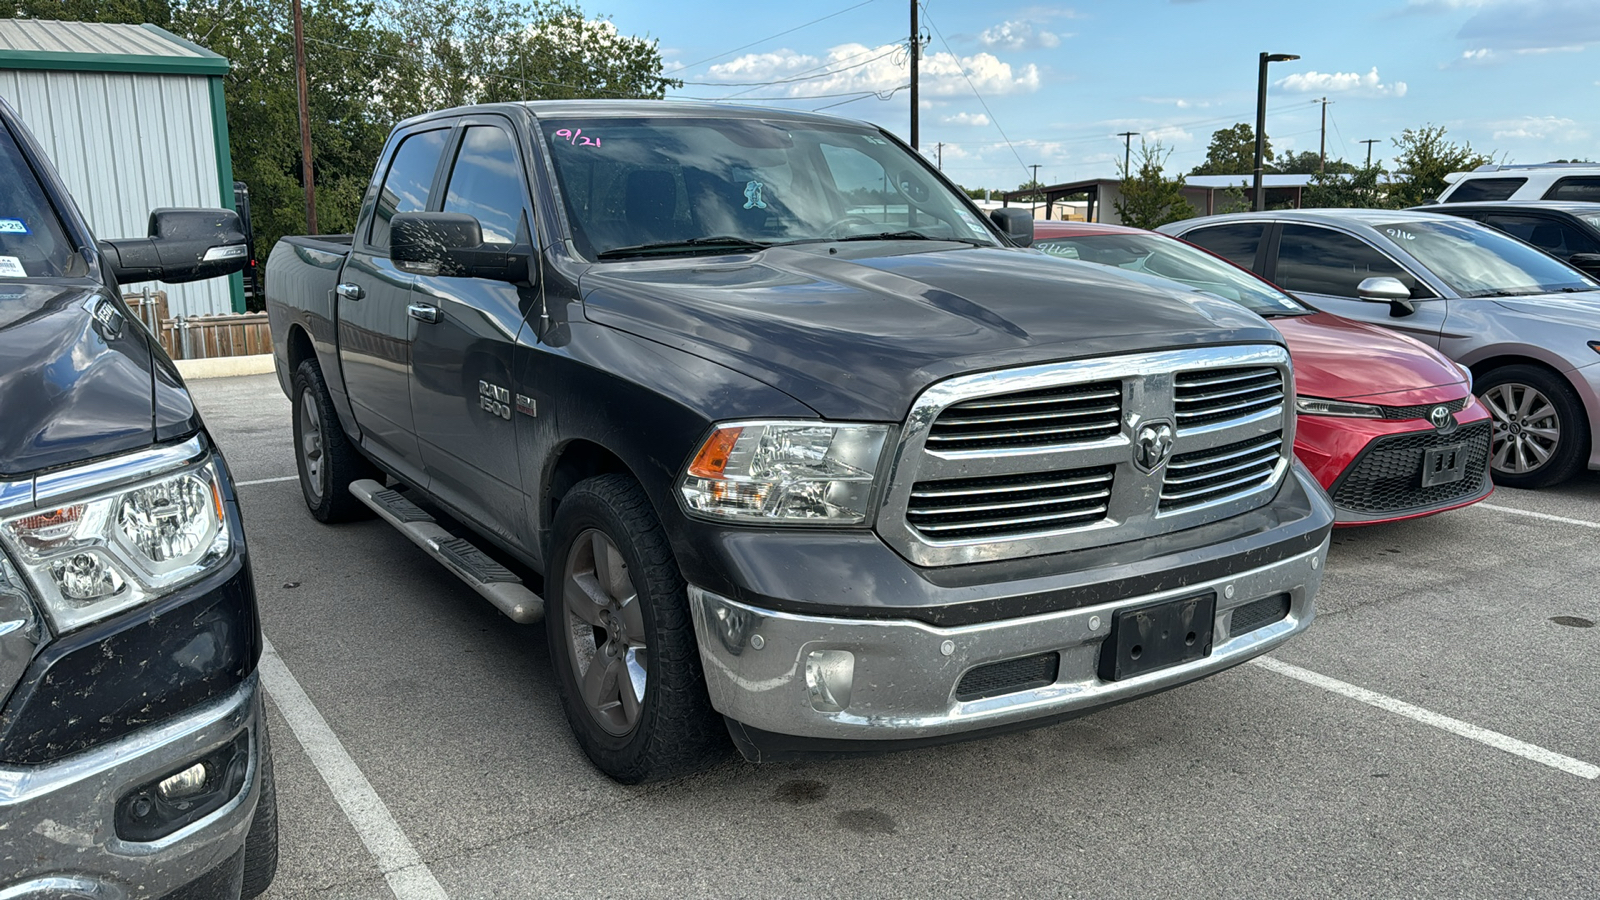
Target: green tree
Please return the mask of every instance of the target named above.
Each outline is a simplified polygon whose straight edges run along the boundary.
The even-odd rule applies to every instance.
[[[970,199],[988,199],[991,195],[991,190],[986,188],[967,188],[963,187],[962,189]]]
[[[1352,173],[1338,173],[1331,171],[1313,176],[1302,196],[1303,206],[1307,208],[1395,208],[1396,204],[1389,195],[1389,186],[1381,183],[1382,167],[1375,165],[1358,169]]]
[[[1172,151],[1164,149],[1159,141],[1152,145],[1141,140],[1140,154],[1134,159],[1138,171],[1132,174],[1123,169],[1123,177],[1119,187],[1120,196],[1113,205],[1122,223],[1135,228],[1153,229],[1163,224],[1196,216],[1197,212],[1183,194],[1184,179],[1182,175],[1169,179],[1164,175],[1164,166]]]
[[[1350,174],[1359,171],[1359,167],[1341,159],[1330,158],[1326,160],[1325,167],[1321,156],[1318,152],[1306,150],[1297,153],[1292,151],[1281,154],[1270,170],[1280,174],[1316,174],[1320,172]]]
[[[1493,154],[1478,153],[1466,142],[1459,144],[1446,140],[1445,126],[1426,125],[1419,129],[1407,129],[1393,142],[1399,151],[1396,156],[1396,172],[1403,178],[1391,187],[1390,194],[1399,207],[1409,207],[1436,199],[1446,186],[1445,176],[1452,172],[1467,171],[1493,161]]]
[[[1254,171],[1255,135],[1253,127],[1247,123],[1239,123],[1233,126],[1215,131],[1212,136],[1205,160],[1191,171],[1190,175],[1252,175]],[[1264,160],[1270,162],[1275,158],[1269,139],[1264,145]]]

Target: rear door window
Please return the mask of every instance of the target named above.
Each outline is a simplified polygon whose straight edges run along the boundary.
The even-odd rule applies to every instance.
[[[1543,199],[1552,200],[1600,202],[1600,177],[1590,176],[1573,176],[1560,179],[1544,194]]]
[[[1519,187],[1526,183],[1527,178],[1473,178],[1462,181],[1443,201],[1447,203],[1485,201],[1496,201],[1509,199]]]
[[[1274,282],[1284,289],[1339,297],[1358,298],[1357,287],[1365,278],[1386,276],[1397,278],[1415,293],[1416,279],[1387,256],[1358,238],[1323,227],[1287,223],[1281,231]]]
[[[1266,227],[1266,223],[1236,223],[1196,229],[1185,233],[1182,238],[1247,269],[1255,269],[1258,251]]]
[[[379,253],[387,252],[389,244],[389,222],[394,214],[427,210],[432,183],[443,150],[447,128],[411,134],[404,138],[397,149],[380,189],[372,219],[368,243]]]
[[[527,234],[523,216],[525,192],[520,174],[520,158],[510,135],[501,128],[493,126],[471,126],[466,129],[450,175],[443,208],[443,212],[468,214],[477,218],[482,228],[483,241],[488,244],[508,245],[525,241]]]

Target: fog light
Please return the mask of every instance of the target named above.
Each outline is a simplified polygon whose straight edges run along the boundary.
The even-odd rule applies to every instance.
[[[823,712],[840,712],[850,704],[854,668],[854,657],[851,652],[840,650],[818,650],[809,652],[806,663],[806,681],[812,707]]]
[[[161,781],[157,789],[162,798],[170,801],[183,799],[203,793],[207,787],[208,774],[204,763],[198,763],[182,771]]]

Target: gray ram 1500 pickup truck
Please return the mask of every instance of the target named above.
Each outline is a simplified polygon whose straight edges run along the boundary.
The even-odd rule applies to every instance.
[[[1293,378],[1281,336],[1239,306],[1176,286],[1032,253],[1029,213],[1004,209],[988,220],[934,169],[883,129],[827,116],[677,103],[595,101],[509,104],[446,110],[400,123],[380,158],[353,237],[285,237],[270,254],[265,281],[281,384],[291,399],[303,493],[315,517],[329,522],[372,509],[518,622],[542,618],[570,724],[587,756],[613,778],[631,783],[695,768],[733,743],[751,760],[884,750],[1037,725],[1185,683],[1268,651],[1309,625],[1333,515],[1324,495],[1293,459]]]

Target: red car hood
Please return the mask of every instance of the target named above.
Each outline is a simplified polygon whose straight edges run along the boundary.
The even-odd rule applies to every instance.
[[[1411,405],[1453,399],[1464,393],[1464,378],[1458,368],[1441,354],[1414,339],[1392,331],[1325,313],[1306,316],[1272,318],[1271,322],[1285,338],[1290,349],[1298,394],[1329,399],[1367,400],[1388,405]]]

